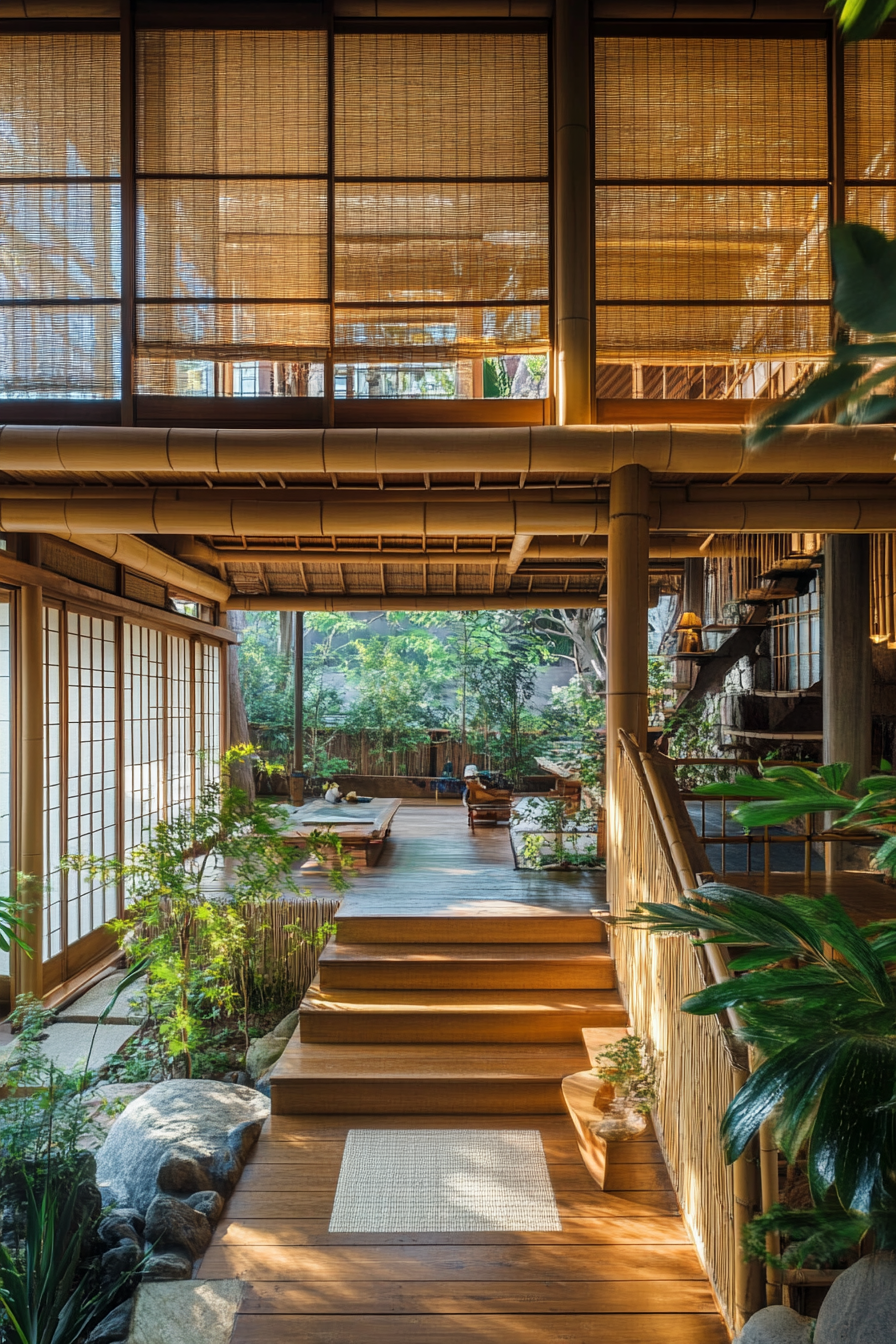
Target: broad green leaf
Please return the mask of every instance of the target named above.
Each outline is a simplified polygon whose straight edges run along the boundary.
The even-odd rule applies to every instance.
[[[749,448],[760,447],[775,439],[783,428],[804,423],[831,402],[848,395],[867,373],[867,366],[862,363],[848,363],[827,369],[810,380],[800,395],[777,402],[748,432],[746,441]]]
[[[836,11],[838,21],[846,41],[859,41],[874,37],[880,27],[896,7],[896,0],[828,0],[828,7]]]
[[[832,1183],[845,1207],[868,1213],[884,1194],[881,1175],[881,1157],[896,1152],[896,1036],[888,1040],[844,1035],[836,1042],[837,1048],[822,1089],[809,1147],[809,1177],[814,1199],[819,1200]]]
[[[800,1000],[813,986],[824,987],[830,985],[835,978],[834,973],[823,965],[797,969],[776,969],[765,971],[756,971],[747,976],[732,979],[720,984],[714,984],[684,1000],[681,1006],[684,1012],[699,1015],[712,1015],[728,1008],[768,1000]]]
[[[829,232],[831,258],[835,279],[833,300],[836,310],[849,325],[860,331],[876,335],[885,335],[896,331],[896,241],[889,239],[880,231],[862,223],[844,223],[832,226]]]
[[[850,763],[839,762],[820,766],[817,772],[818,777],[822,779],[832,791],[838,792],[842,789],[849,774],[851,767]]]

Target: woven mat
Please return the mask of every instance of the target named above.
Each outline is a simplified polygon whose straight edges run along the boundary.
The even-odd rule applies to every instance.
[[[481,1230],[562,1231],[539,1130],[403,1130],[351,1130],[346,1141],[329,1230],[335,1232],[477,1231]]]

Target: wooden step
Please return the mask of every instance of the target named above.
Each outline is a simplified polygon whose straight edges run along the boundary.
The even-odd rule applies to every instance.
[[[583,1028],[624,1028],[628,1017],[616,990],[583,990],[561,993],[532,990],[433,990],[429,991],[352,989],[327,992],[315,982],[309,989],[301,1006],[301,1039],[307,1043],[409,1044],[478,1042],[483,1043],[577,1043]]]
[[[601,922],[588,913],[557,912],[520,903],[504,902],[464,902],[452,910],[450,902],[444,902],[434,914],[429,911],[405,914],[395,911],[370,913],[363,908],[366,902],[347,900],[338,915],[338,938],[351,944],[428,944],[435,943],[494,944],[545,944],[600,943],[606,940],[605,929]]]
[[[350,944],[336,939],[323,950],[320,959],[320,985],[325,992],[350,988],[391,989],[609,989],[615,987],[614,969],[606,944],[476,944]]]
[[[561,1078],[582,1068],[586,1061],[583,1047],[511,1045],[486,1046],[446,1045],[333,1046],[304,1043],[295,1034],[271,1074],[272,1111],[276,1114],[438,1114],[561,1113],[565,1110],[561,1090]]]

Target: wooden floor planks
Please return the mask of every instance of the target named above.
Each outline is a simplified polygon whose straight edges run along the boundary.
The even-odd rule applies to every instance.
[[[364,1077],[376,1073],[400,1100],[403,1075],[423,1077],[430,1066],[418,1045],[322,1045],[306,1051],[293,1044],[285,1062],[295,1059],[297,1096],[306,1078],[359,1086],[357,1113],[274,1114],[268,1122],[198,1272],[201,1278],[241,1277],[247,1286],[231,1344],[546,1344],[725,1344],[728,1338],[695,1252],[686,1234],[653,1134],[618,1149],[603,1191],[597,1188],[581,1163],[571,1121],[550,1104],[545,1113],[469,1113],[462,1098],[475,1096],[475,1074],[484,1054],[465,1060],[463,1046],[439,1046],[438,1074],[449,1082],[456,1072],[455,1113],[363,1113]],[[559,1231],[328,1233],[329,1221],[345,1140],[350,1128],[427,1129],[534,1129],[540,1131],[563,1230]],[[600,897],[593,876],[558,875],[562,880],[512,871],[506,831],[468,833],[460,809],[403,807],[396,819],[390,848],[379,867],[360,871],[343,912],[359,934],[356,957],[366,959],[361,943],[377,941],[384,920],[405,917],[414,920],[404,953],[431,914],[440,939],[451,926],[465,931],[479,890],[481,918],[506,937],[508,901],[521,921],[551,915],[551,942],[534,959],[519,947],[504,959],[553,964],[565,934],[555,917],[574,916],[585,934],[582,918]],[[547,1047],[535,1036],[529,1048],[492,1044],[494,1066],[532,1078],[552,1074],[552,1059],[573,1070],[583,1067],[583,1049],[572,1041]],[[492,967],[496,949],[481,946],[466,959]],[[573,960],[606,954],[583,938]],[[546,987],[575,1003],[577,995],[546,977]],[[472,1010],[481,1009],[476,990],[468,987]],[[375,993],[388,1012],[387,985]],[[338,1066],[330,1050],[353,1062]]]

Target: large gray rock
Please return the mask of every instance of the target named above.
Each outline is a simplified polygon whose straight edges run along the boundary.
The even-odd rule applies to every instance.
[[[298,1024],[299,1010],[296,1009],[279,1022],[270,1032],[251,1043],[246,1058],[246,1070],[253,1079],[258,1079],[268,1072],[280,1057],[294,1033]]]
[[[183,1201],[171,1196],[159,1195],[152,1202],[147,1211],[145,1227],[145,1237],[153,1246],[172,1245],[183,1248],[192,1260],[196,1260],[207,1248],[212,1238],[212,1227],[206,1215]]]
[[[814,1339],[815,1344],[892,1344],[896,1336],[896,1254],[882,1252],[862,1258],[837,1277],[825,1297],[819,1312]]]
[[[225,1205],[223,1197],[215,1191],[203,1191],[187,1197],[184,1202],[194,1209],[205,1215],[213,1229],[219,1220]]]
[[[734,1344],[810,1344],[812,1320],[799,1314],[788,1307],[777,1305],[761,1309],[749,1319]]]
[[[146,1211],[158,1193],[190,1195],[212,1189],[227,1199],[233,1190],[270,1109],[270,1101],[252,1089],[209,1080],[173,1080],[158,1084],[132,1102],[118,1118],[97,1156],[97,1177],[105,1203]]]

